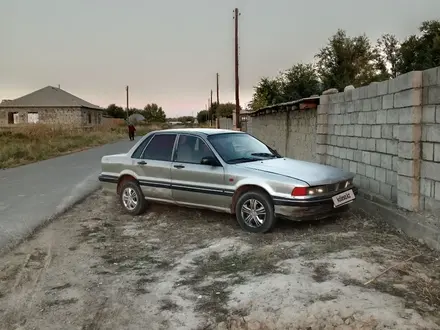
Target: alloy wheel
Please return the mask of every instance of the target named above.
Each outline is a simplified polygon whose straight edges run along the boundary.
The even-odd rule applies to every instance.
[[[257,228],[263,225],[266,219],[266,209],[262,203],[255,199],[249,199],[243,203],[241,210],[241,214],[242,218],[246,225],[253,228]]]
[[[124,206],[127,210],[132,211],[135,209],[138,204],[139,200],[138,196],[136,192],[133,188],[129,187],[128,187],[124,189],[122,195],[122,199]]]

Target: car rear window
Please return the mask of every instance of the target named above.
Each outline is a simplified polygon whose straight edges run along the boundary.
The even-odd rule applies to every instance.
[[[150,135],[143,141],[133,153],[132,156],[132,158],[139,159],[141,158],[142,153],[144,150],[149,141],[151,140],[154,135]]]
[[[171,161],[171,158],[175,140],[176,138],[176,134],[159,134],[154,136],[150,143],[149,143],[142,156],[143,159],[147,159],[165,161]]]

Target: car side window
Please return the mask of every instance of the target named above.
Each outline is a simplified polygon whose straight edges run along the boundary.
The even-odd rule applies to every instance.
[[[201,160],[205,157],[215,157],[211,150],[203,140],[197,137],[188,135],[180,135],[176,153],[175,161],[178,162],[188,163],[195,164],[201,164]]]
[[[176,134],[156,134],[148,145],[143,154],[141,158],[146,159],[164,161],[171,161],[172,153],[176,136]]]
[[[153,135],[150,135],[143,141],[133,153],[131,157],[135,159],[140,159],[143,151],[150,140],[152,139]]]

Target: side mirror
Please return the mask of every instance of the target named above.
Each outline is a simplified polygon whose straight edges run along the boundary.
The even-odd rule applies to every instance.
[[[215,166],[219,166],[219,163],[217,159],[213,157],[209,156],[202,158],[201,163],[202,165]]]

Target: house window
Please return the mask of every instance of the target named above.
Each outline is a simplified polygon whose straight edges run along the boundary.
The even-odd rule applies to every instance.
[[[102,116],[100,112],[98,115],[98,124],[101,124]]]
[[[29,112],[27,115],[27,122],[30,123],[38,123],[39,121],[39,113],[37,112]]]
[[[9,113],[8,114],[8,124],[18,124],[20,121],[20,117],[18,112],[11,112]]]
[[[15,116],[16,118],[15,114],[17,114],[13,112],[9,112],[8,115],[8,124],[14,124],[15,122]]]
[[[92,122],[92,117],[90,111],[88,114],[88,123],[91,124]]]

